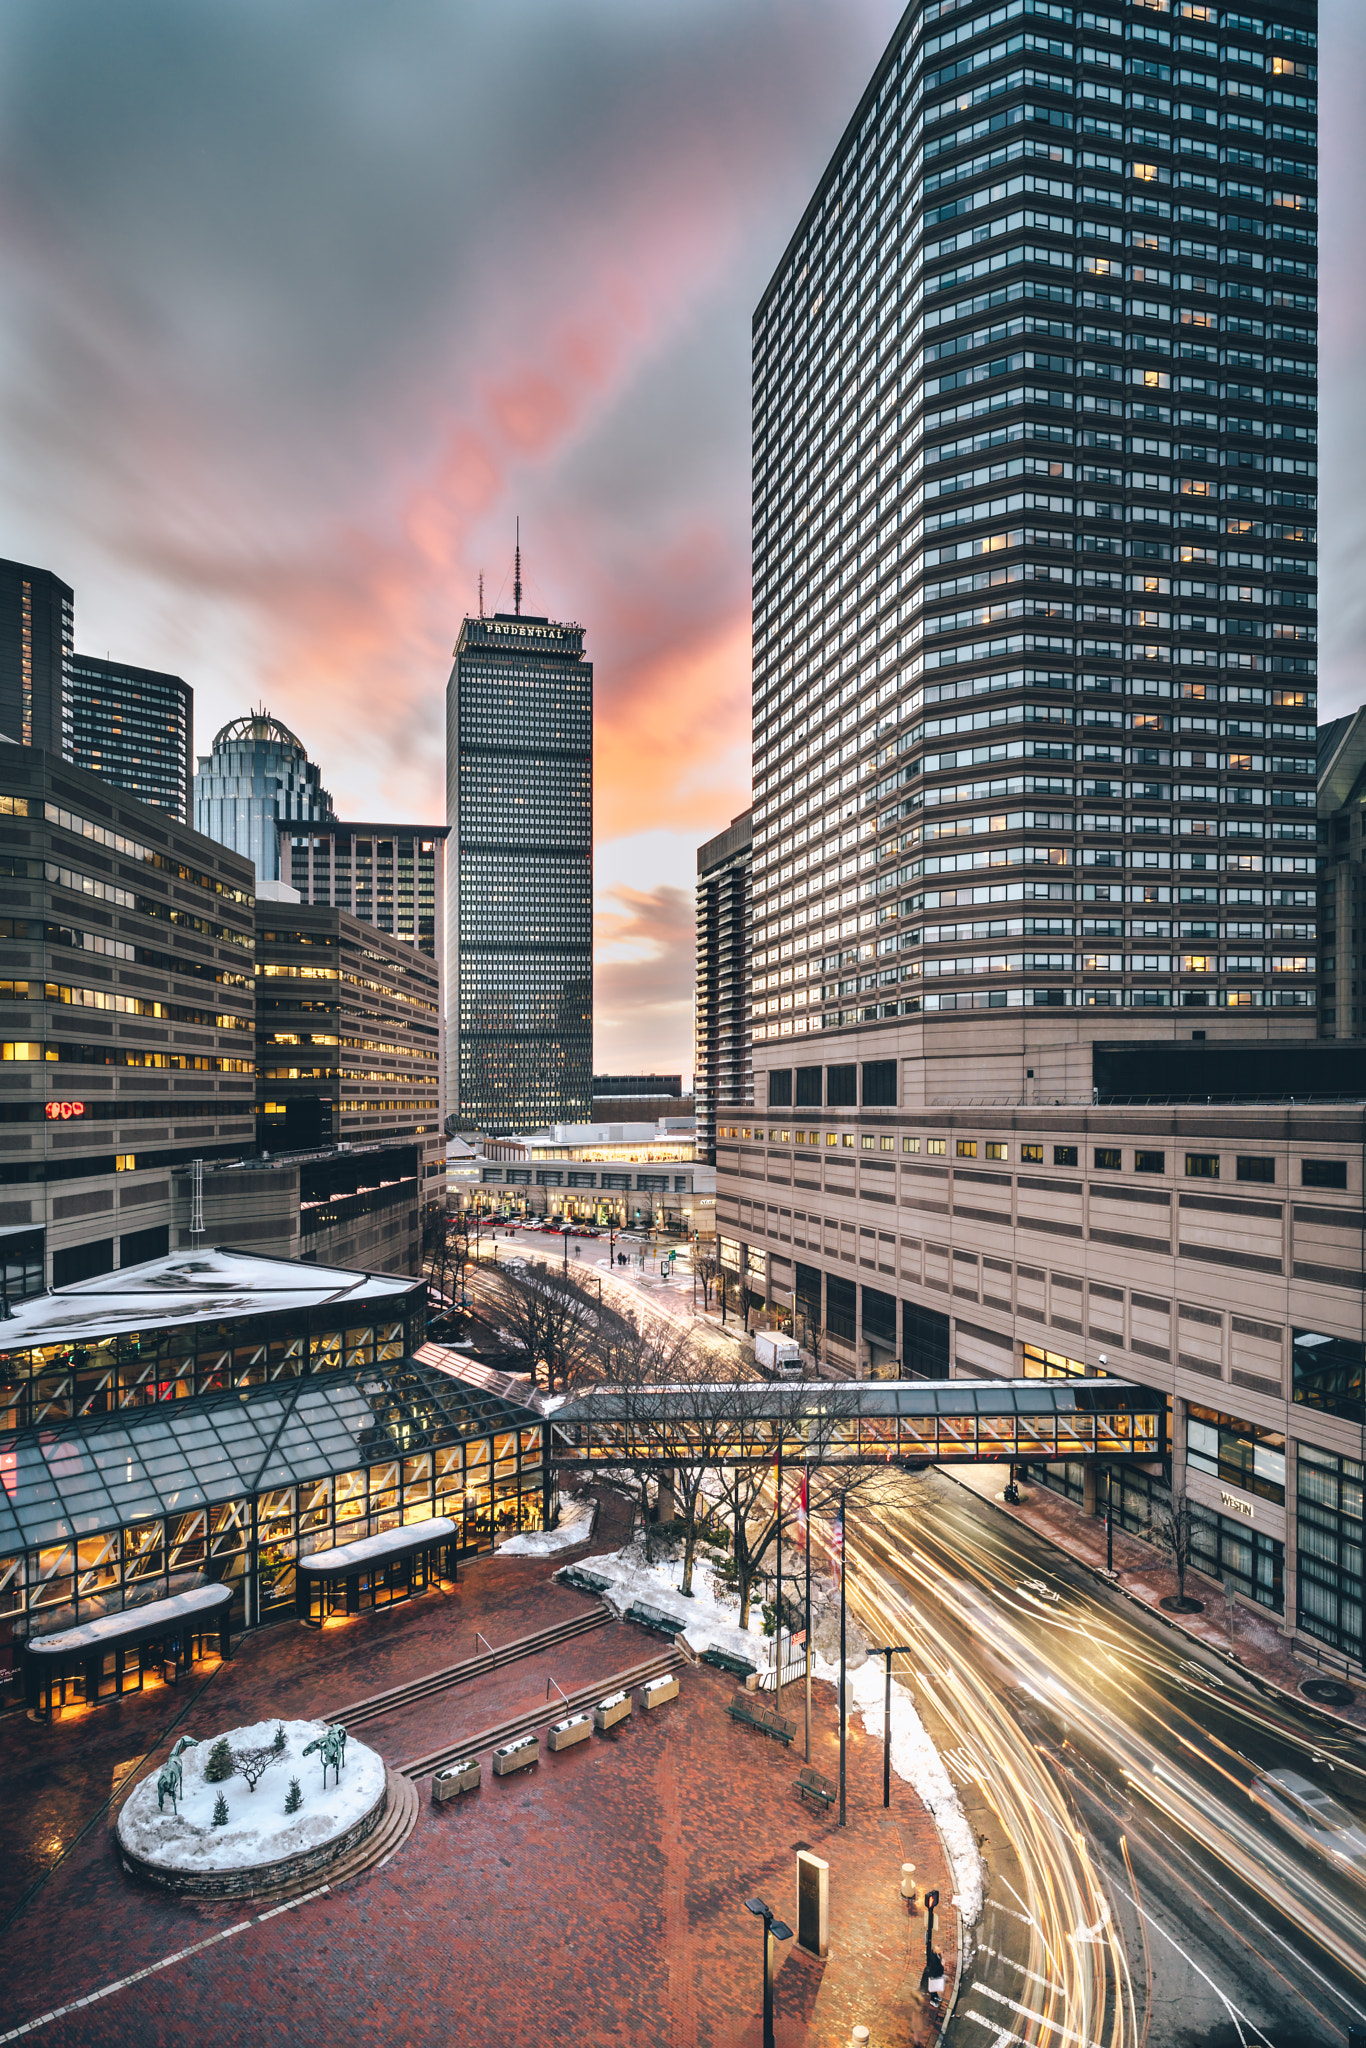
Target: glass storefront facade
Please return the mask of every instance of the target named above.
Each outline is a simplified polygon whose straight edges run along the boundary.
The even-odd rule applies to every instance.
[[[490,1549],[496,1536],[543,1525],[543,1424],[534,1412],[401,1357],[338,1370],[322,1380],[224,1391],[215,1397],[0,1439],[0,1675],[13,1672],[21,1640],[178,1590],[198,1575],[233,1586],[233,1631],[292,1612],[298,1557],[437,1515],[456,1521],[458,1553]]]
[[[1363,1660],[1363,1462],[1300,1443],[1296,1454],[1297,1564],[1297,1626],[1350,1659]]]

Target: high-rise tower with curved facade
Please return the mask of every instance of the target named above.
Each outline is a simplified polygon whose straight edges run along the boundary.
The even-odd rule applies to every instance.
[[[194,823],[197,830],[255,861],[258,883],[281,880],[279,825],[290,822],[308,823],[333,817],[332,797],[321,785],[319,768],[310,761],[303,744],[291,730],[263,710],[228,722],[215,736],[211,753],[200,758],[194,781]]]

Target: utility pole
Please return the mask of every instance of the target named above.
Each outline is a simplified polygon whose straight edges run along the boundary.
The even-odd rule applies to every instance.
[[[892,1657],[897,1654],[909,1654],[912,1646],[887,1646],[877,1653],[885,1656],[884,1737],[883,1800],[884,1808],[890,1807],[890,1720],[892,1675],[891,1671]]]
[[[783,1452],[782,1419],[780,1415],[776,1478],[777,1551],[776,1566],[777,1583],[775,1615],[775,1711],[781,1711],[782,1689],[782,1461]]]

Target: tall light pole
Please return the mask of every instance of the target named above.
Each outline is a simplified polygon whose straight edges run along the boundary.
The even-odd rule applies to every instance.
[[[847,1488],[839,1494],[839,1510],[835,1525],[834,1546],[837,1553],[840,1584],[840,1670],[839,1693],[839,1785],[840,1803],[839,1826],[846,1826],[846,1730],[847,1710],[846,1619],[846,1596],[847,1558],[845,1527]]]
[[[775,2048],[773,2021],[773,1942],[791,1939],[793,1931],[774,1915],[773,1911],[762,1898],[756,1897],[745,1901],[747,1909],[762,1920],[764,1929],[763,2002],[763,2048]]]
[[[891,1666],[893,1655],[911,1653],[912,1646],[899,1645],[886,1647],[873,1653],[883,1655],[885,1659],[884,1736],[883,1801],[884,1808],[890,1807],[890,1744]]]

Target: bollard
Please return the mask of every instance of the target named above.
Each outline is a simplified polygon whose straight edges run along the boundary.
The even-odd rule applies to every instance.
[[[867,2048],[870,2040],[870,2033],[868,2027],[858,2025],[853,2028],[851,2035],[851,2042],[854,2048]]]
[[[918,1909],[918,1890],[915,1879],[915,1864],[910,1862],[902,1862],[900,1878],[900,1894],[907,1906],[908,1915],[914,1915]]]

